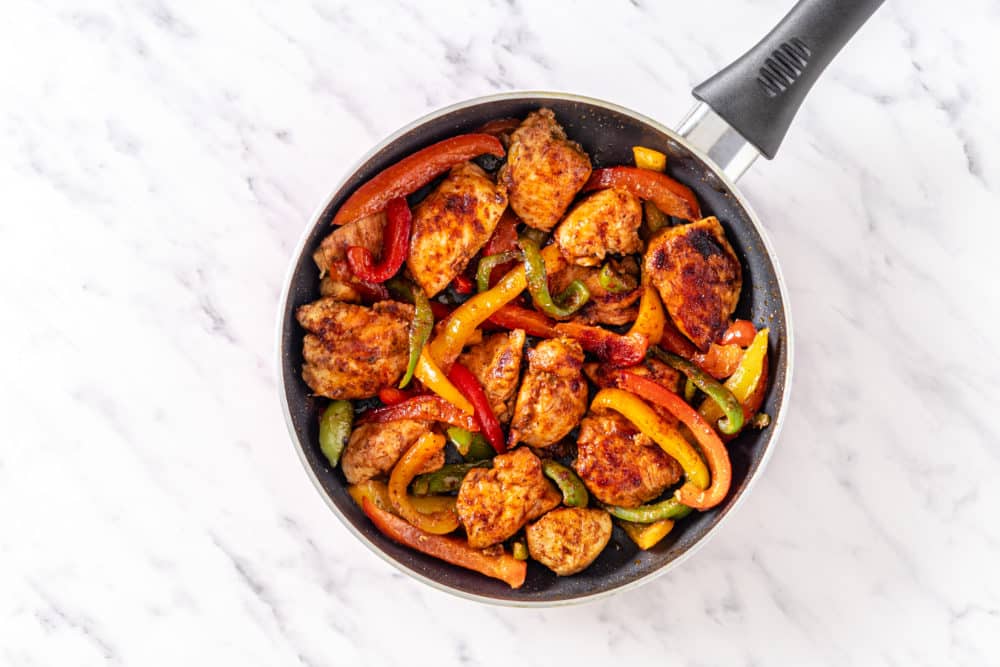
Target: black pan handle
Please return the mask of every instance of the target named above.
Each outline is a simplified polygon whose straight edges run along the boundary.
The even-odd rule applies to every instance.
[[[741,135],[769,159],[774,157],[800,105],[818,77],[852,36],[881,5],[884,0],[800,0],[772,31],[745,54],[721,71],[693,89],[693,95],[706,103]]]

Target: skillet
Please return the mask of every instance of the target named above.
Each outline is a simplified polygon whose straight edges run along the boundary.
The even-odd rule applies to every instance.
[[[348,529],[374,552],[406,574],[442,590],[482,602],[519,606],[552,606],[590,600],[642,584],[680,564],[706,542],[749,491],[773,451],[787,411],[792,370],[793,337],[787,293],[773,250],[754,212],[734,184],[760,154],[772,159],[808,90],[843,45],[878,8],[883,0],[800,0],[769,34],[739,59],[694,89],[697,105],[675,130],[613,103],[568,94],[544,92],[514,92],[473,99],[436,111],[395,132],[364,157],[315,214],[296,250],[279,305],[278,340],[280,397],[292,439],[308,474],[326,502]],[[558,577],[540,564],[530,560],[527,581],[520,590],[399,546],[380,534],[349,496],[341,472],[332,470],[318,447],[318,416],[324,400],[314,397],[301,379],[303,331],[294,320],[295,308],[319,298],[319,275],[311,255],[331,229],[330,220],[352,191],[383,169],[418,150],[450,136],[473,131],[492,119],[523,116],[541,107],[551,108],[571,139],[581,143],[596,168],[632,164],[631,146],[643,145],[668,154],[667,174],[695,190],[704,214],[718,217],[743,266],[744,284],[735,316],[770,329],[770,385],[762,409],[772,417],[772,425],[760,431],[747,430],[729,446],[734,476],[728,497],[717,509],[688,516],[653,550],[641,552],[617,526],[605,551],[587,570],[570,577]]]

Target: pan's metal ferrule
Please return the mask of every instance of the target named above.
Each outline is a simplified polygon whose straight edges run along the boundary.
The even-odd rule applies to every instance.
[[[730,180],[735,182],[746,172],[760,154],[758,150],[704,102],[698,102],[678,126],[677,133],[709,157]]]

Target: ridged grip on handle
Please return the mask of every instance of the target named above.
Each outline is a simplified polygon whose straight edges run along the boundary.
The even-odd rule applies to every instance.
[[[740,58],[693,90],[694,96],[703,101],[769,159],[774,157],[799,107],[815,81],[840,50],[881,4],[884,0],[800,0],[772,31]]]

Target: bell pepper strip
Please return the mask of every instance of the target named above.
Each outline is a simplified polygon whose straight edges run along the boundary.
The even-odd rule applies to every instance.
[[[663,172],[666,167],[667,156],[662,152],[642,146],[633,146],[633,153],[635,165],[637,168],[650,170],[659,172]]]
[[[420,361],[424,347],[429,339],[434,323],[434,318],[429,301],[423,289],[413,284],[411,292],[414,298],[414,315],[409,327],[408,340],[409,359],[406,371],[398,386],[400,389],[404,389],[412,379]]]
[[[693,509],[681,503],[673,496],[662,501],[633,508],[628,508],[610,505],[602,505],[603,509],[616,518],[634,523],[649,524],[664,520],[677,520],[689,515]]]
[[[516,130],[521,125],[521,120],[516,118],[510,117],[491,120],[486,123],[479,128],[478,132],[496,136]]]
[[[628,283],[619,275],[615,272],[610,263],[606,263],[601,269],[598,275],[599,283],[603,289],[614,294],[622,293],[631,289]]]
[[[417,496],[437,495],[457,492],[468,472],[475,468],[492,468],[492,461],[488,459],[483,460],[452,464],[447,464],[435,471],[419,475],[414,479],[411,488],[412,493]]]
[[[735,344],[742,348],[746,348],[752,343],[757,331],[754,325],[748,320],[737,319],[733,321],[718,341],[720,345],[724,345]]]
[[[367,498],[363,498],[362,509],[380,532],[393,541],[449,563],[501,580],[516,589],[523,585],[526,577],[527,567],[526,561],[515,559],[504,551],[498,554],[484,552],[470,547],[465,539],[432,534],[425,532],[388,512],[379,508]]]
[[[698,352],[689,359],[700,368],[716,379],[724,379],[729,377],[738,367],[743,355],[743,349],[738,345],[734,343],[723,345],[711,343],[708,351],[704,353]]]
[[[406,391],[393,387],[383,387],[378,393],[379,400],[385,405],[395,405],[411,398],[419,394],[413,390]]]
[[[555,328],[555,322],[543,314],[531,309],[521,307],[511,304],[502,307],[490,316],[488,321],[509,330],[522,329],[529,335],[542,338],[556,338],[559,334]]]
[[[650,201],[643,202],[643,208],[645,215],[645,223],[649,233],[654,233],[665,227],[670,226],[670,218],[662,212]]]
[[[421,351],[414,374],[426,388],[439,396],[469,416],[474,415],[474,407],[468,400],[451,382],[445,374],[429,355],[426,345]],[[473,336],[475,332],[470,332],[469,339]]]
[[[347,486],[347,491],[354,501],[360,506],[363,498],[367,498],[381,509],[392,512],[393,508],[390,498],[387,483],[380,480],[373,479]],[[455,511],[455,497],[439,495],[417,496],[411,495],[408,500],[417,511],[423,514],[431,514],[443,511]]]
[[[496,452],[481,433],[474,433],[458,427],[449,427],[446,432],[448,439],[456,448],[466,461],[477,461],[494,457]]]
[[[651,284],[646,284],[643,288],[643,292],[641,296],[637,316],[629,332],[631,334],[643,334],[650,345],[655,345],[662,337],[666,322],[666,316],[657,291]]]
[[[698,391],[697,387],[689,378],[685,378],[684,389],[684,400],[689,403],[692,403]]]
[[[645,334],[631,332],[625,335],[621,335],[597,326],[587,325],[575,322],[565,322],[554,325],[557,333],[574,339],[586,350],[613,365],[620,366],[632,366],[638,364],[645,356],[649,345],[649,341]]]
[[[387,221],[383,236],[383,247],[381,260],[376,264],[369,249],[359,246],[350,246],[347,250],[347,259],[352,272],[361,280],[372,283],[383,283],[399,271],[409,251],[412,216],[410,209],[404,197],[396,197],[387,203]]]
[[[569,507],[586,507],[589,500],[589,495],[584,484],[574,471],[558,462],[550,459],[542,462],[542,470],[546,477],[555,482],[563,496],[563,504]]]
[[[662,173],[633,167],[621,166],[594,170],[590,178],[581,190],[585,192],[598,189],[614,188],[626,191],[643,200],[652,201],[660,211],[665,214],[688,220],[696,220],[701,218],[701,212],[696,197],[691,189]]]
[[[482,386],[473,373],[460,363],[455,362],[448,373],[449,379],[467,398],[473,406],[476,419],[483,434],[496,452],[501,454],[506,451],[505,439],[502,429]]]
[[[507,264],[520,258],[522,254],[517,250],[510,250],[494,254],[483,256],[479,261],[476,274],[476,280],[478,292],[486,292],[490,287],[491,277],[494,269],[502,265]]]
[[[463,295],[472,294],[475,290],[475,284],[463,274],[456,275],[452,282],[452,286],[455,291]]]
[[[351,403],[345,400],[335,400],[329,404],[321,415],[319,429],[319,442],[321,450],[331,465],[336,467],[342,452],[349,438],[352,429],[353,415],[353,409]]]
[[[506,154],[502,145],[497,138],[488,134],[465,134],[446,139],[414,153],[384,170],[358,188],[339,209],[331,223],[340,225],[383,210],[390,200],[413,193],[453,166],[484,154],[502,157]]]
[[[680,433],[662,418],[640,398],[625,390],[613,388],[599,390],[591,404],[591,410],[610,409],[620,413],[644,434],[655,442],[668,454],[678,461],[684,471],[687,484],[691,484],[700,489],[708,488],[710,479],[708,469],[700,454]]]
[[[483,247],[481,254],[487,256],[508,251],[518,250],[517,240],[518,242],[517,227],[519,221],[512,209],[506,208],[492,234]]]
[[[425,514],[419,512],[410,501],[407,491],[409,485],[419,470],[425,466],[432,457],[443,449],[446,440],[441,436],[433,433],[425,433],[414,442],[400,458],[392,470],[388,484],[389,499],[396,513],[414,526],[429,533],[440,535],[452,532],[459,527],[459,519],[454,509]]]
[[[619,524],[627,535],[636,545],[640,550],[649,550],[657,544],[671,532],[675,524],[674,520],[668,519],[664,519],[648,524],[642,524],[619,520]]]
[[[659,345],[664,349],[685,359],[691,359],[698,351],[688,338],[682,334],[670,318],[666,318],[663,335],[660,340]]]
[[[428,345],[432,359],[443,368],[449,367],[459,355],[466,341],[480,325],[499,309],[517,297],[528,286],[523,265],[510,270],[494,287],[487,291],[474,296],[457,308],[443,324],[439,333]],[[542,256],[547,270],[553,272],[560,270],[566,264],[555,244],[542,249]]]
[[[452,403],[438,396],[426,395],[419,395],[394,405],[365,411],[360,417],[357,423],[382,423],[404,419],[442,422],[461,427],[471,431],[479,431],[479,425],[471,415],[464,413]]]
[[[666,352],[655,346],[650,349],[650,353],[660,360],[686,375],[695,385],[720,407],[725,416],[716,422],[720,431],[725,434],[735,434],[742,428],[744,421],[744,416],[742,407],[731,391],[693,363],[676,355]]]
[[[732,478],[731,462],[725,445],[708,422],[679,396],[656,382],[627,371],[617,371],[616,382],[619,387],[664,408],[688,428],[694,436],[709,469],[711,482],[707,489],[700,489],[689,482],[676,491],[675,496],[682,503],[697,510],[707,510],[722,502],[729,490]]]
[[[768,366],[767,361],[768,328],[758,331],[749,347],[745,351],[739,366],[724,384],[726,388],[740,405],[740,414],[747,420],[760,409],[766,389]],[[722,415],[722,411],[712,400],[707,400],[699,407],[699,413],[710,423]]]
[[[569,317],[582,307],[590,299],[590,292],[581,280],[573,280],[560,295],[553,297],[550,293],[548,286],[548,278],[544,261],[538,243],[525,235],[519,241],[524,257],[524,264],[528,288],[535,306],[550,317],[561,318]]]
[[[525,561],[529,558],[529,553],[526,544],[520,540],[512,542],[512,555],[516,560]]]

